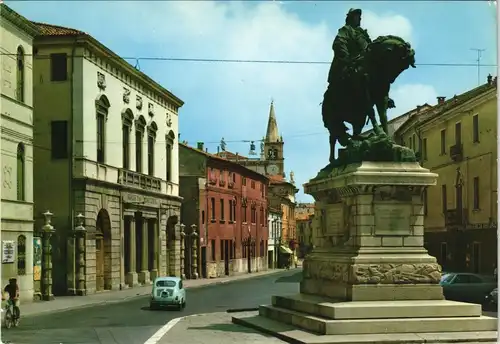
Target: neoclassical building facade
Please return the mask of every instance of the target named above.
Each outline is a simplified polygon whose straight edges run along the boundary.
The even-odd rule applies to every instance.
[[[86,33],[77,30],[51,25],[36,23],[41,33],[35,40],[36,53],[34,59],[35,89],[35,168],[38,172],[35,178],[35,212],[39,214],[47,209],[54,213],[53,224],[56,230],[53,240],[53,294],[81,294],[120,289],[148,283],[159,275],[180,275],[179,255],[180,249],[178,222],[180,211],[178,164],[178,110],[184,104],[181,100]],[[84,214],[85,244],[83,248],[75,244],[76,216]],[[83,289],[77,282],[80,271],[85,271],[85,281]],[[84,249],[84,270],[76,259]]]
[[[1,43],[0,65],[2,69],[0,76],[1,97],[0,101],[1,117],[0,125],[1,131],[1,229],[2,258],[1,279],[2,286],[6,285],[10,277],[17,277],[20,290],[21,300],[32,300],[34,293],[34,279],[39,280],[39,274],[33,275],[33,248],[34,244],[33,229],[33,133],[32,50],[33,38],[37,32],[37,28],[29,21],[12,10],[4,4],[0,4]]]

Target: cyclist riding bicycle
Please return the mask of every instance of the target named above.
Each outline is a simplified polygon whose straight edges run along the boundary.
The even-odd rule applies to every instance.
[[[8,293],[7,308],[7,309],[11,307],[12,307],[13,314],[15,318],[19,318],[20,314],[19,303],[19,287],[17,283],[17,279],[15,278],[11,278],[9,279],[9,283],[4,289],[4,293]],[[4,299],[4,297],[1,298]]]

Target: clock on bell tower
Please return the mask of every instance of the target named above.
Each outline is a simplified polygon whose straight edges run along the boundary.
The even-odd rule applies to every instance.
[[[266,136],[264,140],[264,158],[266,162],[266,174],[284,177],[284,151],[283,153],[284,143],[282,137],[279,135],[277,122],[274,107],[274,103],[272,100],[270,107],[269,117]]]

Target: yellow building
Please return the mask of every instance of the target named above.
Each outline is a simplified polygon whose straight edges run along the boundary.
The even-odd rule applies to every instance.
[[[438,97],[438,104],[418,117],[411,118],[395,132],[395,140],[420,153],[421,164],[439,175],[437,185],[429,188],[423,195],[425,214],[425,244],[430,254],[436,256],[444,271],[465,271],[492,274],[497,260],[497,97],[496,78],[488,77],[487,83],[460,95],[447,100],[443,97]]]

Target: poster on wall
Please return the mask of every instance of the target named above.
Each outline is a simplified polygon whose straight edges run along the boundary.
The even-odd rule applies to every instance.
[[[33,240],[33,276],[34,281],[40,281],[41,279],[42,257],[42,241],[40,237],[34,237]]]
[[[2,243],[2,263],[14,263],[15,257],[15,241],[11,240],[3,240]]]

